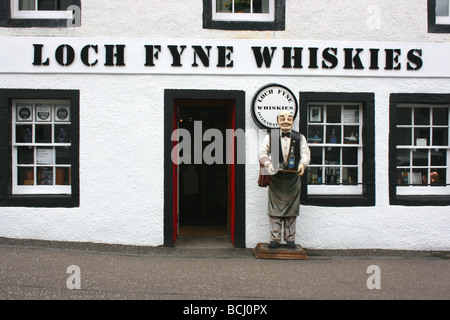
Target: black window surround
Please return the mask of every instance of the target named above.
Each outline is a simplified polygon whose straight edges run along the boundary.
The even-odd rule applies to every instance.
[[[390,123],[389,146],[389,184],[390,204],[393,205],[416,206],[450,206],[450,197],[447,195],[428,195],[424,194],[419,197],[416,195],[396,195],[396,185],[397,173],[396,171],[397,165],[396,161],[397,157],[397,136],[396,132],[397,120],[397,104],[403,103],[420,104],[450,104],[450,94],[423,94],[417,93],[411,94],[395,93],[390,95]]]
[[[235,129],[241,129],[245,131],[245,116],[246,112],[245,103],[245,92],[236,90],[200,90],[178,89],[166,89],[164,92],[164,246],[174,247],[173,234],[174,229],[173,204],[173,164],[171,154],[173,147],[173,142],[171,138],[174,128],[174,110],[175,100],[181,99],[186,100],[234,100],[235,104]],[[246,214],[245,187],[245,164],[236,163],[235,168],[235,192],[236,196],[235,201],[235,221],[234,246],[238,248],[245,248],[245,218]]]
[[[79,207],[79,101],[79,90],[46,90],[24,89],[0,89],[0,207]],[[12,99],[61,99],[70,100],[71,106],[70,110],[72,139],[71,146],[71,182],[71,195],[50,195],[46,194],[30,195],[12,195],[12,188]]]
[[[300,130],[306,137],[307,123],[307,109],[308,103],[315,102],[355,102],[362,103],[363,113],[362,125],[363,155],[363,183],[363,191],[362,195],[308,195],[308,187],[306,181],[306,174],[302,178],[302,190],[301,195],[302,201],[302,205],[329,206],[338,207],[365,206],[375,206],[375,200],[375,139],[374,120],[375,116],[374,107],[374,93],[349,93],[327,92],[299,92],[300,112]]]
[[[450,33],[450,25],[444,25],[436,24],[436,0],[428,0],[428,32],[431,33]]]
[[[234,30],[253,30],[262,31],[266,30],[279,31],[285,31],[285,14],[286,0],[275,0],[275,18],[273,22],[240,21],[214,21],[212,18],[212,4],[211,0],[203,0],[203,28],[206,29]]]
[[[21,28],[39,27],[48,28],[67,27],[67,19],[13,19],[11,16],[11,0],[0,0],[0,27]],[[74,5],[78,6],[81,11],[81,0],[74,0]]]

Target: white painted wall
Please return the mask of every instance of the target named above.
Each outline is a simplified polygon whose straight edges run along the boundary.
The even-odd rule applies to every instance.
[[[297,242],[308,248],[346,249],[351,248],[372,248],[422,250],[450,250],[450,207],[406,207],[389,205],[388,182],[389,93],[449,93],[450,79],[289,77],[211,76],[90,75],[24,75],[0,74],[0,88],[71,89],[80,90],[80,208],[0,208],[0,237],[40,239],[157,246],[163,244],[163,118],[164,89],[216,89],[245,90],[247,103],[246,128],[256,130],[250,112],[250,104],[254,94],[260,87],[273,82],[281,83],[296,93],[301,91],[375,92],[376,165],[376,206],[341,208],[302,206],[298,223]],[[286,31],[271,32],[202,30],[202,1],[139,1],[139,8],[133,8],[134,3],[115,0],[82,0],[82,27],[51,29],[43,28],[0,28],[0,36],[116,37],[177,38],[250,38],[345,41],[450,42],[450,34],[427,34],[427,1],[415,1],[293,0],[287,0]],[[256,185],[258,170],[256,165],[246,166],[246,247],[253,247],[259,242],[268,242],[268,219],[266,215],[267,190]],[[381,11],[379,28],[371,29],[366,24],[371,15],[367,11],[369,6],[376,4]],[[253,157],[257,156],[257,141],[251,139],[248,143],[248,161],[254,164]]]

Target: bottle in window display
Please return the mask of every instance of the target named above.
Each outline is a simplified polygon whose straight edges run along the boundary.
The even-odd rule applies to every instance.
[[[65,132],[64,128],[60,128],[58,136],[58,141],[59,143],[63,143],[66,142],[67,137],[67,133]]]
[[[331,133],[330,139],[330,143],[337,143],[337,139],[336,132],[335,128],[332,128]]]
[[[27,127],[24,135],[24,142],[29,143],[33,142],[32,141],[32,133],[30,129],[28,128]]]

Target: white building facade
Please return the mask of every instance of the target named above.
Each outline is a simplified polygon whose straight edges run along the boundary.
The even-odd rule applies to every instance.
[[[309,249],[450,250],[450,43],[449,0],[395,1],[232,0],[148,1],[139,2],[78,0],[72,1],[0,0],[0,177],[0,237],[11,238],[153,246],[175,246],[179,237],[193,229],[199,234],[226,234],[235,247],[251,247],[268,240],[267,189],[258,187],[258,151],[274,112],[284,104],[268,104],[266,109],[254,109],[258,102],[280,88],[294,101],[295,128],[306,136],[313,156],[302,186],[302,202],[297,223],[296,242]]]

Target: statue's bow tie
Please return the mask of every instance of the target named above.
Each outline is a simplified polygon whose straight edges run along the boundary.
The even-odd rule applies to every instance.
[[[282,132],[282,137],[291,137],[289,136],[291,135],[289,131],[288,133]]]

